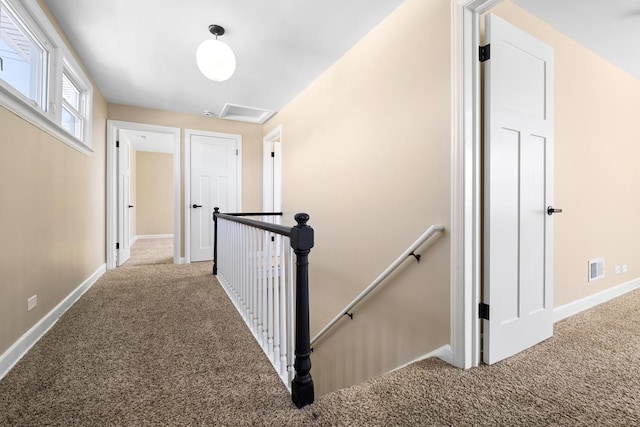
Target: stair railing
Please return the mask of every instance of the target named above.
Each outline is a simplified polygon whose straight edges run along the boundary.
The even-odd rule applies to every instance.
[[[314,243],[314,231],[306,224],[310,217],[306,214],[295,214],[297,225],[290,227],[246,218],[246,216],[282,216],[281,212],[269,213],[220,213],[216,206],[213,213],[214,227],[214,251],[213,272],[285,384],[291,392],[293,402],[298,408],[314,402],[314,387],[310,372],[311,366],[310,354],[308,256]],[[295,255],[295,277],[293,272]]]
[[[430,238],[437,233],[444,231],[444,226],[437,224],[431,226],[405,251],[385,270],[369,285],[350,303],[323,328],[319,331],[311,341],[311,349],[339,320],[346,316],[353,319],[352,309],[370,293],[375,289],[409,257],[414,257],[418,263],[422,257],[414,252]]]

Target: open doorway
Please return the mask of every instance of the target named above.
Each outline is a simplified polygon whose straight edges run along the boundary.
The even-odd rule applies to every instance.
[[[107,268],[114,268],[127,262],[132,249],[135,260],[129,260],[128,263],[150,263],[167,262],[180,263],[180,129],[176,128],[110,120],[108,124],[107,155]],[[128,180],[119,179],[121,170],[128,170]],[[121,165],[122,159],[128,159],[128,165]],[[127,150],[128,156],[120,155],[122,150]]]
[[[174,213],[172,208],[174,201],[173,175],[174,151],[172,135],[154,132],[123,129],[120,133],[120,150],[123,150],[123,140],[127,140],[130,153],[130,203],[127,207],[130,213],[129,228],[130,258],[121,264],[129,265],[173,263],[173,255]]]

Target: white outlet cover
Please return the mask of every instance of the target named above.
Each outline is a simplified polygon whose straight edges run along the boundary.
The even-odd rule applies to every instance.
[[[621,270],[621,267],[619,266],[615,266],[614,270],[615,272],[615,274],[620,274]]]

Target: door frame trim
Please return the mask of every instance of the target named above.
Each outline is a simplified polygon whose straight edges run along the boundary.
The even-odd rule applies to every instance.
[[[116,150],[116,180],[117,186],[115,191],[116,199],[116,227],[116,236],[117,240],[120,244],[116,251],[116,267],[121,266],[130,259],[132,240],[131,235],[132,212],[129,208],[124,206],[126,202],[128,206],[132,202],[131,195],[137,192],[137,188],[132,192],[132,169],[137,170],[136,165],[132,165],[132,159],[131,150],[135,148],[128,137],[121,135],[118,130],[118,134],[119,147],[125,146],[128,151],[125,156],[124,150]],[[128,161],[128,189],[123,181],[122,184],[123,195],[119,194],[121,173],[121,168],[124,169],[124,161]],[[128,190],[128,200],[124,196]],[[132,221],[137,224],[137,217]]]
[[[478,366],[480,359],[480,321],[477,308],[481,298],[481,277],[482,231],[481,214],[482,210],[481,175],[481,133],[480,65],[477,48],[480,44],[480,15],[503,0],[451,0],[451,182],[451,216],[450,287],[450,337],[453,365],[465,369]]]
[[[106,173],[106,269],[116,268],[116,251],[115,246],[117,239],[117,169],[116,142],[119,130],[126,130],[161,133],[172,135],[174,144],[173,161],[174,212],[173,231],[173,244],[174,250],[173,261],[175,265],[180,263],[181,234],[180,229],[181,220],[180,215],[180,180],[181,172],[180,167],[181,163],[180,156],[180,128],[114,120],[107,120],[106,159],[107,164]]]
[[[233,139],[235,139],[238,152],[236,159],[236,191],[238,211],[242,212],[242,161],[243,157],[242,142],[242,135],[238,134],[193,130],[194,129],[184,129],[185,150],[184,173],[184,222],[185,226],[184,230],[185,252],[184,263],[191,263],[190,252],[190,208],[191,204],[190,197],[191,185],[190,181],[191,165],[191,136],[196,135]]]

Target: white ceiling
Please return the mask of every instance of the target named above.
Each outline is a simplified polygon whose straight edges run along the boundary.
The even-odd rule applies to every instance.
[[[610,62],[616,65],[640,80],[640,0],[513,0],[513,2]]]
[[[137,151],[174,154],[174,137],[170,134],[157,132],[126,129],[120,129],[120,138],[127,138]]]
[[[207,110],[218,116],[226,103],[278,111],[399,5],[403,0],[113,0],[98,1],[78,0],[44,0],[56,17],[105,97],[110,102],[199,115]],[[640,0],[512,0],[517,4],[636,77],[640,79]],[[237,71],[229,81],[219,83],[208,80],[199,71],[195,62],[195,51],[200,43],[211,36],[207,29],[210,24],[220,24],[228,31],[220,38],[232,47],[237,57]]]
[[[218,116],[226,103],[277,111],[290,101],[377,24],[393,11],[404,0],[110,0],[45,0],[108,102],[201,115],[206,109]],[[195,52],[201,41],[213,37],[207,29],[210,24],[222,25],[227,32],[219,38],[234,50],[237,60],[236,73],[227,82],[212,82],[200,73],[195,62]]]

